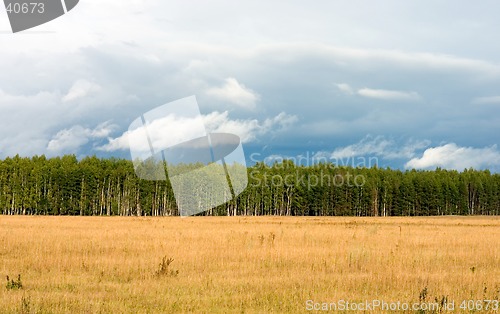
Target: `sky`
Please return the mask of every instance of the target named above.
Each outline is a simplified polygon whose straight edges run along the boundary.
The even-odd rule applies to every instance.
[[[313,164],[315,160],[329,160],[341,164],[373,166],[407,169],[487,169],[500,172],[500,33],[500,2],[484,0],[480,4],[467,1],[358,1],[247,1],[81,0],[77,7],[60,18],[27,31],[12,34],[4,7],[0,11],[0,157],[41,155],[56,156],[67,154],[131,158],[125,139],[129,125],[142,114],[164,104],[194,95],[206,122],[218,131],[237,134],[241,138],[248,163],[292,158],[303,164]]]

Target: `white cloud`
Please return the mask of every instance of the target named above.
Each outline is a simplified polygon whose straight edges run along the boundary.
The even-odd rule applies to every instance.
[[[384,100],[411,101],[415,101],[420,99],[420,95],[418,93],[411,91],[400,91],[390,90],[378,89],[365,88],[358,90],[358,94],[364,97]]]
[[[207,94],[216,98],[223,101],[226,101],[244,108],[250,109],[254,109],[257,103],[260,99],[260,95],[248,88],[244,85],[239,83],[235,78],[227,78],[224,85],[221,87],[217,87],[209,88],[206,92]]]
[[[361,156],[369,154],[374,154],[379,155],[384,153],[388,147],[392,146],[394,144],[380,135],[374,138],[367,136],[359,142],[345,147],[335,149],[331,154],[330,157],[336,159],[342,159],[357,156]]]
[[[354,94],[354,92],[350,85],[345,83],[337,83],[339,84],[335,84],[340,91],[346,94],[350,95]]]
[[[197,126],[201,124],[206,126],[206,131],[211,132],[232,133],[238,135],[243,143],[254,141],[260,136],[285,129],[297,121],[297,117],[285,113],[281,113],[274,117],[260,122],[256,119],[238,120],[231,120],[228,116],[228,112],[216,112],[204,116],[200,118],[180,119],[170,115],[164,118],[155,120],[147,127],[148,134],[150,138],[153,147],[169,147],[185,140],[199,137]],[[110,138],[107,144],[98,149],[109,152],[120,150],[127,150],[131,145],[138,154],[149,152],[150,149],[148,141],[144,139],[144,135],[142,127],[137,129],[127,131],[117,138]]]
[[[244,143],[256,140],[258,136],[260,136],[287,128],[298,120],[296,116],[289,115],[283,112],[273,118],[266,119],[262,122],[260,122],[256,119],[246,120],[231,120],[227,118],[228,112],[220,113],[216,112],[204,117],[209,132],[221,132],[232,133],[238,135]]]
[[[342,147],[337,148],[331,152],[320,152],[316,154],[315,158],[327,158],[337,160],[345,159],[362,156],[374,156],[381,157],[385,159],[392,159],[411,158],[415,156],[416,152],[429,146],[431,141],[425,140],[415,140],[411,139],[402,145],[399,145],[393,140],[380,135],[375,137],[368,135],[357,143]]]
[[[91,137],[96,138],[105,138],[109,136],[113,131],[115,131],[118,126],[113,124],[112,125],[110,121],[106,121],[106,122],[99,124],[95,129],[91,130],[90,135]]]
[[[47,146],[47,150],[51,153],[58,154],[70,152],[74,151],[83,145],[87,144],[89,140],[88,137],[88,130],[80,126],[75,126],[71,128],[59,131],[52,140],[50,140]]]
[[[474,104],[500,104],[500,96],[491,96],[489,97],[480,97],[476,98],[471,102]]]
[[[403,145],[399,147],[396,146],[392,149],[387,151],[383,154],[384,158],[389,159],[413,158],[418,152],[426,148],[431,144],[431,140],[420,140],[410,139]]]
[[[69,91],[62,99],[63,102],[68,102],[73,101],[77,99],[85,97],[91,94],[99,92],[102,88],[100,86],[94,83],[90,82],[86,80],[77,80],[70,89]]]
[[[92,139],[107,138],[116,127],[108,122],[106,122],[99,125],[94,129],[85,128],[79,125],[74,126],[68,129],[64,129],[58,132],[47,144],[47,152],[52,155],[57,155],[69,153],[74,153],[82,146],[88,143]]]
[[[380,89],[364,88],[356,90],[352,88],[349,84],[345,83],[339,83],[335,84],[340,91],[348,95],[352,95],[356,94],[364,97],[378,99],[382,100],[407,101],[415,101],[421,99],[420,95],[416,92],[412,91],[406,91],[390,90]]]
[[[497,149],[496,145],[482,148],[464,147],[459,147],[454,143],[450,143],[441,146],[429,148],[423,153],[422,157],[412,159],[405,164],[405,168],[428,169],[433,169],[437,167],[448,169],[462,170],[471,167],[476,169],[480,169],[486,167],[494,167],[500,165],[500,153]]]
[[[150,151],[150,142],[153,147],[169,147],[180,143],[186,140],[201,137],[200,126],[204,125],[201,117],[186,118],[186,117],[179,118],[172,113],[162,118],[156,119],[150,122],[147,126],[147,136],[149,136],[149,142],[146,136],[145,130],[142,126],[127,131],[117,138],[109,138],[107,144],[98,149],[105,151],[127,150],[131,146],[137,154],[145,153]]]

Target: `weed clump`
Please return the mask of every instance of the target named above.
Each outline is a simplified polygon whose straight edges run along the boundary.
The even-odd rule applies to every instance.
[[[164,256],[159,264],[158,269],[154,274],[158,277],[175,277],[179,274],[179,270],[172,270],[170,266],[174,260],[173,258],[168,258]]]
[[[23,287],[21,280],[21,276],[19,273],[18,276],[17,280],[11,279],[10,279],[8,275],[6,276],[7,282],[6,286],[7,290],[15,290],[22,289]]]

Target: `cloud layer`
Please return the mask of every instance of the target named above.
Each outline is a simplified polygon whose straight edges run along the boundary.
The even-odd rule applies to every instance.
[[[69,129],[64,129],[58,132],[47,144],[47,151],[49,155],[55,155],[72,154],[79,151],[80,148],[88,143],[92,140],[107,138],[113,131],[116,127],[116,125],[112,125],[107,122],[99,125],[94,129],[85,128],[79,125],[74,126]]]
[[[297,121],[297,117],[281,113],[275,117],[261,122],[255,119],[243,120],[238,119],[234,120],[230,119],[227,111],[223,112],[216,111],[198,118],[176,118],[173,114],[156,120],[147,126],[147,130],[151,143],[155,147],[168,147],[180,143],[186,138],[193,139],[199,137],[198,125],[206,125],[206,132],[232,133],[239,136],[242,142],[246,143],[257,140],[258,137],[285,130]],[[131,146],[136,150],[142,152],[148,152],[150,149],[148,141],[146,139],[142,128],[125,131],[122,135],[115,138],[108,138],[108,143],[98,149],[109,152],[120,150],[129,150]],[[98,132],[99,135],[105,132]]]
[[[495,164],[495,156],[484,151],[496,146],[500,132],[500,112],[498,88],[500,81],[500,41],[498,37],[500,3],[488,0],[480,6],[470,2],[438,3],[426,0],[408,5],[394,0],[363,4],[347,2],[317,1],[314,6],[294,1],[286,4],[261,0],[239,3],[224,0],[211,2],[113,0],[107,1],[88,0],[82,2],[65,17],[40,26],[37,31],[26,35],[0,34],[0,113],[3,119],[0,125],[0,156],[68,153],[113,155],[123,153],[125,144],[119,141],[134,118],[162,104],[191,95],[196,95],[204,116],[218,123],[214,130],[230,130],[242,135],[248,152],[257,151],[270,155],[298,155],[305,151],[326,152],[340,156],[362,153],[378,156],[394,167],[438,165],[423,153],[453,143],[458,147],[485,154]],[[92,133],[106,122],[114,126],[105,137]],[[8,20],[4,11],[0,10],[0,28],[9,29]],[[468,157],[471,166],[494,167]],[[450,161],[446,164],[454,167],[465,165]]]
[[[345,83],[341,83],[339,84],[335,84],[340,91],[347,95],[354,95],[356,94],[363,97],[389,101],[418,101],[421,97],[417,92],[411,91],[388,90],[384,89],[362,88],[357,90],[353,89],[349,84]]]
[[[212,96],[219,100],[226,101],[230,103],[244,108],[251,109],[255,109],[257,103],[260,99],[260,96],[255,92],[244,85],[239,83],[235,78],[227,78],[224,85],[220,87],[214,87],[210,88],[205,92],[210,96]]]
[[[378,99],[382,100],[405,101],[412,101],[419,100],[420,98],[419,94],[415,92],[388,90],[379,89],[363,88],[358,91],[358,94],[364,97]]]
[[[495,145],[490,147],[479,148],[467,147],[460,147],[453,143],[443,145],[426,149],[422,156],[419,158],[413,158],[405,164],[406,168],[427,169],[434,169],[438,167],[449,169],[453,169],[461,171],[468,168],[482,169],[489,168],[497,169],[500,164],[500,152]]]

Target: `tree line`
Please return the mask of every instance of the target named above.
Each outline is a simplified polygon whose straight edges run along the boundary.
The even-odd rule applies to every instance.
[[[237,197],[200,215],[212,215],[357,216],[413,216],[436,215],[500,215],[500,175],[491,173],[487,170],[467,169],[460,171],[438,169],[431,171],[426,171],[347,167],[324,163],[308,166],[295,165],[291,160],[272,164],[258,163],[248,168],[248,187]],[[42,155],[29,158],[17,156],[0,160],[0,213],[6,215],[67,215],[174,216],[179,214],[170,181],[151,181],[138,179],[132,161],[123,159],[88,157],[79,160],[73,155],[51,158]]]

